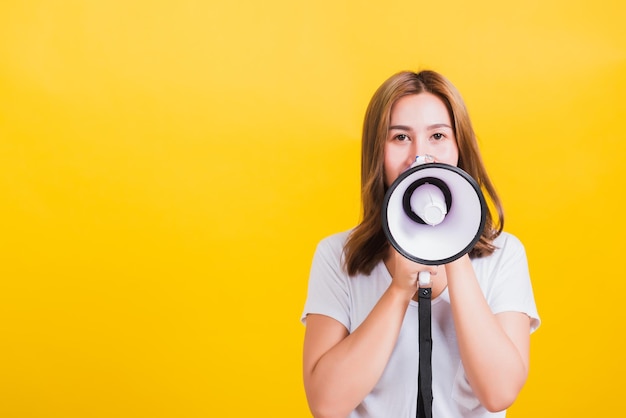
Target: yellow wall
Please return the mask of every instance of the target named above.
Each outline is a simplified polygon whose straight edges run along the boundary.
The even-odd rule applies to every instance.
[[[520,7],[493,0],[421,2],[406,0],[367,6],[363,1],[241,1],[2,0],[0,12],[0,417],[307,417],[300,375],[300,351],[304,328],[298,322],[314,245],[324,236],[350,227],[358,220],[359,136],[364,107],[376,87],[389,75],[403,69],[433,68],[446,74],[464,94],[480,138],[486,163],[504,200],[508,228],[525,242],[543,325],[533,337],[531,376],[509,417],[618,416],[623,410],[622,395],[626,276],[622,268],[626,225],[622,212],[625,179],[626,9],[622,0],[518,2]]]

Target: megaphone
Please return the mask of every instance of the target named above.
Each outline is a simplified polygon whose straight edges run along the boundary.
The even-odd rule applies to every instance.
[[[414,262],[426,265],[441,265],[454,261],[469,252],[478,241],[484,229],[487,210],[485,199],[479,185],[471,176],[458,167],[443,163],[433,162],[414,165],[403,173],[394,181],[385,194],[382,208],[382,227],[391,245],[401,254]]]
[[[423,163],[429,158],[417,157],[415,163],[392,183],[385,195],[382,208],[382,224],[384,232],[390,243],[400,254],[415,262],[426,265],[440,265],[454,261],[469,252],[479,240],[485,226],[487,210],[486,202],[479,185],[469,174],[455,166],[437,162]],[[432,418],[432,372],[431,299],[432,293],[430,275],[427,271],[421,271],[418,276],[420,289],[418,293],[419,329],[418,406],[418,417]]]

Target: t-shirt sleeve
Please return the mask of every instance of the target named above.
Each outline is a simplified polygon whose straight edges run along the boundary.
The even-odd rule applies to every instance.
[[[301,319],[302,323],[306,325],[306,315],[311,314],[319,314],[331,317],[341,323],[349,330],[350,326],[350,307],[349,278],[342,268],[343,241],[334,236],[323,240],[319,243],[314,254],[309,277],[307,297]]]
[[[531,320],[531,332],[535,331],[540,325],[540,321],[534,297],[529,271],[527,257],[523,244],[515,236],[508,234],[500,245],[498,261],[493,272],[492,286],[486,297],[493,313],[497,313],[509,311],[521,312],[527,314]]]

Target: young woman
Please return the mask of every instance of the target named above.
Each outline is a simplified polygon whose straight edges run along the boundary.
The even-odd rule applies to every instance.
[[[304,385],[310,409],[315,417],[403,418],[416,416],[418,361],[418,329],[417,276],[420,271],[430,271],[432,279],[432,415],[436,418],[475,417],[504,417],[506,409],[514,402],[528,376],[530,333],[540,325],[532,290],[524,247],[513,235],[502,231],[503,219],[501,204],[481,159],[475,135],[464,102],[456,89],[444,76],[432,71],[398,73],[384,82],[371,99],[364,121],[361,170],[363,217],[359,225],[352,230],[330,236],[319,243],[312,262],[308,292],[302,319],[306,326],[303,355]],[[382,228],[381,213],[385,192],[396,178],[420,156],[429,155],[437,162],[458,166],[474,178],[486,193],[497,212],[497,220],[488,212],[483,235],[470,253],[446,265],[428,266],[417,264],[401,256],[388,242]]]

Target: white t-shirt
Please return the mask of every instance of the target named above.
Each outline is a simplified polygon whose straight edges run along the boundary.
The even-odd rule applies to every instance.
[[[344,244],[349,231],[327,237],[318,244],[313,260],[310,275],[307,298],[301,320],[306,323],[306,314],[322,314],[333,318],[342,324],[352,333],[365,319],[391,282],[391,277],[382,260],[369,275],[358,275],[351,278],[342,268]],[[451,312],[449,295],[446,288],[439,296],[432,300],[431,312],[432,320],[432,364],[433,418],[482,418],[505,417],[505,411],[490,414],[479,402],[468,383],[460,358],[456,334]],[[418,363],[419,356],[418,339],[418,302],[411,301],[406,313],[396,346],[380,379],[372,391],[348,417],[353,418],[412,418],[416,416]],[[534,299],[524,247],[515,236],[503,232],[494,242],[497,250],[489,256],[472,260],[472,264],[482,290],[493,313],[512,311],[525,313],[531,318],[531,332],[537,328],[540,322]]]

